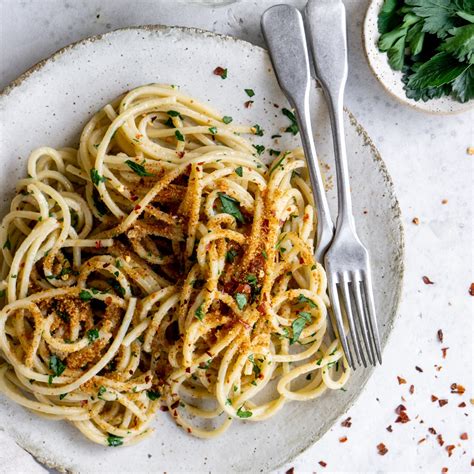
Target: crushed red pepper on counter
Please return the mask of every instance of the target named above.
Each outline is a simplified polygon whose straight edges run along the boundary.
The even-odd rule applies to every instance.
[[[418,372],[422,373],[423,371],[423,369],[418,366],[415,366],[415,368]]]
[[[341,426],[343,427],[350,428],[352,424],[351,419],[351,417],[348,417],[348,418],[341,422]]]
[[[386,430],[389,432],[393,432],[392,426],[390,424],[387,428],[386,426]]]
[[[469,294],[472,296],[474,296],[474,283],[471,283],[470,287],[469,288]]]
[[[427,285],[433,285],[434,283],[435,282],[431,281],[429,277],[425,276],[422,277],[423,282]]]
[[[437,331],[438,341],[442,343],[444,338],[442,329],[440,329]]]
[[[412,394],[413,394],[415,390],[413,383],[411,386],[410,384],[409,393]]]
[[[446,405],[447,403],[448,405],[448,400],[446,399],[439,399],[438,402],[439,406],[442,407]]]
[[[327,463],[323,461],[319,461],[319,463],[318,461],[319,465],[323,466],[321,467],[326,467],[327,465]]]
[[[435,435],[437,434],[436,430],[432,427],[429,427],[428,430],[431,434]]]
[[[384,443],[379,443],[377,446],[377,448],[378,454],[383,456],[384,455],[388,452],[388,450]]]
[[[444,441],[442,436],[443,435],[439,434],[437,436],[437,441],[440,446],[443,446],[444,445]]]
[[[441,349],[442,353],[443,360],[444,358],[445,360],[447,353],[447,349],[448,351],[449,347],[446,347]]]
[[[467,440],[468,438],[468,434],[469,433],[465,432],[461,434],[460,437],[461,440]]]
[[[434,395],[431,395],[431,401],[434,402],[438,400],[438,397]]]
[[[419,225],[419,221],[420,222],[418,217],[414,217],[412,220],[412,223],[416,225]]]
[[[465,390],[465,388],[461,385],[456,383],[452,383],[450,387],[451,389],[451,393],[460,395],[464,394]]]
[[[344,443],[347,442],[348,439],[347,436],[342,436],[344,437],[340,437],[339,440],[340,443]]]
[[[397,376],[398,383],[399,385],[404,384],[406,384],[406,379],[403,378],[399,376]]]
[[[448,451],[448,456],[451,457],[452,453],[455,448],[455,445],[447,445],[446,448],[447,453]]]
[[[227,77],[227,69],[219,66],[214,69],[213,74],[219,76],[223,79],[226,79]]]
[[[292,467],[286,471],[286,474],[294,474],[294,467]]]

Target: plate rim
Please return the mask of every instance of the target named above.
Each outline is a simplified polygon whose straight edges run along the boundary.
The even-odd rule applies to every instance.
[[[382,354],[393,332],[393,327],[399,318],[398,311],[400,305],[404,282],[405,266],[405,235],[401,208],[395,192],[395,187],[386,165],[377,148],[365,129],[348,108],[344,107],[344,111],[355,131],[362,138],[364,145],[370,149],[370,153],[385,184],[392,205],[394,226],[398,229],[399,244],[394,262],[399,277],[394,292],[394,303],[387,321],[387,329],[381,339]],[[202,36],[225,41],[233,41],[243,47],[258,50],[262,53],[269,54],[265,48],[234,36],[214,32],[200,28],[171,25],[150,24],[118,28],[104,33],[88,36],[63,47],[36,63],[7,85],[0,93],[0,105],[16,89],[26,83],[31,76],[40,71],[47,65],[71,50],[95,41],[99,41],[125,31],[170,32],[180,32],[185,34]],[[294,452],[289,452],[283,461],[279,461],[275,464],[271,464],[271,460],[266,461],[268,470],[276,470],[287,464],[307,450],[324,436],[334,424],[334,421],[317,432],[305,442]],[[32,448],[27,446],[26,440],[17,440],[12,438],[23,449],[46,467],[55,469],[61,472],[76,472],[75,470],[58,463]],[[362,382],[359,390],[352,395],[347,402],[345,410],[338,416],[340,417],[347,413],[362,394],[367,383],[376,368],[370,367],[364,370],[369,372],[366,380]]]
[[[388,85],[388,81],[393,80],[400,83],[402,75],[400,71],[395,71],[388,67],[390,78],[384,79],[379,67],[376,64],[375,58],[373,58],[369,48],[371,43],[379,34],[377,29],[373,33],[370,31],[371,25],[369,24],[373,19],[376,26],[376,17],[381,6],[384,0],[370,0],[364,18],[362,31],[363,51],[371,72],[381,85],[386,92],[400,103],[406,105],[419,112],[424,112],[432,115],[445,116],[455,115],[467,112],[474,108],[474,101],[470,101],[463,103],[454,100],[448,97],[437,98],[426,101],[416,101],[398,93],[398,92]],[[439,109],[445,105],[446,109]]]

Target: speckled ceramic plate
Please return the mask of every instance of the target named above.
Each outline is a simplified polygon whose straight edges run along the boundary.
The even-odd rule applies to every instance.
[[[377,44],[380,35],[378,31],[377,22],[379,12],[385,0],[372,0],[369,6],[365,17],[363,34],[365,51],[371,70],[386,90],[401,102],[422,111],[437,114],[453,114],[472,109],[474,106],[474,102],[461,103],[454,100],[449,97],[444,97],[427,101],[417,101],[407,98],[403,87],[401,71],[394,71],[390,66],[387,59],[387,54],[379,51]]]
[[[189,94],[234,117],[234,121],[261,125],[266,133],[257,142],[276,149],[270,137],[289,124],[280,107],[287,105],[275,79],[267,52],[263,49],[235,39],[192,29],[161,27],[144,27],[120,30],[82,41],[62,50],[15,81],[0,97],[1,149],[2,171],[0,181],[2,215],[5,210],[16,180],[26,173],[26,158],[33,148],[46,144],[56,147],[77,143],[78,135],[91,113],[125,90],[142,84],[157,82],[177,84]],[[269,421],[235,423],[222,437],[212,440],[195,439],[178,428],[166,413],[159,412],[155,423],[156,433],[138,445],[129,448],[111,449],[91,444],[72,426],[66,423],[42,419],[0,396],[0,428],[6,428],[16,442],[48,466],[75,472],[117,472],[266,471],[288,461],[316,441],[353,402],[371,374],[371,370],[356,370],[345,391],[331,392],[309,403],[290,403]],[[370,250],[372,257],[376,299],[383,346],[392,327],[400,294],[402,274],[403,238],[399,207],[385,166],[371,140],[348,111],[345,118],[356,220],[360,235]],[[320,91],[314,88],[312,100],[313,119],[320,159],[330,167],[326,175],[330,184],[333,165],[328,117]],[[284,132],[278,148],[294,147],[300,139]],[[248,100],[243,88],[254,88],[253,107],[246,109],[243,103]],[[228,67],[228,77],[225,81],[212,73],[216,66]],[[335,189],[329,192],[330,205],[335,208]]]

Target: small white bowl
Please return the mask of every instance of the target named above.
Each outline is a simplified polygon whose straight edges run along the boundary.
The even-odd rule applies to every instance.
[[[416,101],[407,97],[403,88],[402,75],[401,71],[394,71],[388,63],[387,54],[379,51],[377,44],[380,35],[378,31],[377,23],[378,15],[384,0],[371,0],[365,16],[363,35],[365,51],[371,70],[386,90],[397,99],[401,102],[422,111],[437,114],[452,114],[464,112],[473,108],[474,101],[463,103],[456,101],[449,97],[444,97],[430,100],[426,102],[422,101]]]

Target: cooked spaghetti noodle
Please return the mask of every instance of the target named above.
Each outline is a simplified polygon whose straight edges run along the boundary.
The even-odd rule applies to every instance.
[[[279,154],[268,167],[259,159],[260,147],[251,145],[242,134],[260,134],[259,127],[234,126],[230,117],[224,117],[181,93],[176,87],[149,85],[134,89],[100,110],[83,129],[79,149],[39,148],[28,159],[28,177],[20,180],[8,214],[4,217],[0,230],[2,250],[0,332],[0,390],[18,404],[49,418],[70,420],[88,439],[103,445],[115,446],[135,443],[151,432],[150,424],[158,410],[169,411],[176,423],[195,436],[210,437],[223,433],[234,420],[261,421],[273,415],[289,400],[308,400],[319,396],[327,389],[341,389],[350,373],[337,340],[329,338],[325,272],[313,256],[316,222],[314,206],[301,149]]]

